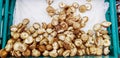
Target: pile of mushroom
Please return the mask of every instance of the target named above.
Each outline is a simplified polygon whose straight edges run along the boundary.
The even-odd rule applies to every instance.
[[[90,10],[92,7],[92,5],[88,3],[84,5],[79,6],[78,2],[77,4],[76,2],[71,5],[68,5],[62,2],[59,5],[61,9],[59,10],[55,10],[51,5],[53,2],[53,0],[47,0],[49,6],[46,9],[46,10],[51,17],[52,19],[53,20],[49,23],[48,24],[44,22],[40,25],[39,23],[35,22],[32,26],[28,27],[26,26],[28,25],[30,21],[27,18],[25,19],[20,23],[16,25],[12,25],[10,31],[11,29],[11,37],[8,41],[5,48],[0,50],[0,56],[2,57],[6,57],[8,53],[9,54],[12,56],[18,57],[23,56],[36,56],[34,57],[43,56],[49,56],[53,57],[62,56],[66,57],[69,56],[75,56],[92,55],[108,55],[110,51],[109,48],[109,47],[111,44],[110,40],[110,36],[108,35],[108,31],[106,30],[105,29],[109,27],[111,24],[111,22],[105,21],[101,23],[95,24],[93,28],[93,30],[89,30],[86,32],[82,30],[81,29],[85,27],[89,19],[90,18],[86,16],[82,17],[79,15],[75,15],[76,10],[79,9],[81,13],[83,13]]]

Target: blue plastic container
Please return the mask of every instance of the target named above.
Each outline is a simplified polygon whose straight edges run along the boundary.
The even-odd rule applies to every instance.
[[[79,56],[71,57],[69,58],[98,58],[96,57],[100,58],[98,57],[103,58],[118,58],[118,54],[119,50],[118,51],[119,47],[119,43],[117,42],[119,42],[118,35],[118,26],[117,22],[116,7],[116,0],[107,0],[105,1],[110,3],[109,6],[110,6],[106,14],[106,18],[108,22],[109,21],[113,23],[112,24],[108,29],[111,39],[110,54],[107,56],[101,55],[103,56],[81,56],[83,57]],[[10,38],[10,26],[12,25],[13,17],[14,8],[16,0],[5,0],[5,1],[4,5],[5,3],[4,8],[4,18],[1,18],[1,1],[3,0],[0,0],[0,23],[2,19],[3,21],[3,28],[2,32],[3,30],[2,34],[1,39],[2,37],[2,48],[4,48],[8,39]],[[60,57],[58,58],[62,58],[64,57]],[[39,56],[42,57],[44,56]]]

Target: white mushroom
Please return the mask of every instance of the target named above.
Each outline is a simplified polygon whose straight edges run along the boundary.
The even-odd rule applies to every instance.
[[[59,47],[62,48],[64,43],[62,41],[58,41]]]
[[[57,34],[56,30],[55,32],[54,30],[51,34],[52,37],[55,37]]]
[[[63,34],[58,34],[58,38],[61,40],[65,40],[65,35]]]
[[[31,44],[34,40],[32,36],[30,36],[24,40],[24,43],[29,44]]]
[[[46,0],[49,6],[50,5],[52,4],[54,0]]]
[[[12,43],[8,43],[5,47],[5,49],[8,53],[9,52],[12,50],[13,46],[13,44]]]
[[[58,55],[57,50],[53,50],[49,52],[49,55],[52,57],[57,57]]]
[[[101,48],[96,48],[96,55],[102,55],[103,52]]]
[[[77,48],[75,48],[71,49],[70,57],[71,56],[75,56],[77,53]]]
[[[101,29],[103,27],[99,24],[95,24],[93,28],[96,32],[97,31]]]
[[[105,47],[104,49],[104,53],[105,55],[109,54],[110,50],[109,51],[109,47]]]
[[[41,28],[37,30],[38,35],[39,34],[42,34],[46,32],[47,31],[43,28]]]
[[[57,42],[55,42],[51,45],[54,47],[52,48],[56,50],[60,47],[59,46]]]
[[[31,55],[31,51],[28,49],[26,49],[23,53],[22,51],[22,55],[25,56],[30,56]]]
[[[111,43],[109,39],[104,39],[104,46],[108,46],[107,47],[111,45]]]
[[[0,57],[2,58],[6,58],[8,54],[8,53],[5,49],[1,49],[0,52]]]
[[[17,51],[21,51],[22,52],[26,50],[27,48],[27,46],[26,45],[21,43],[22,42],[16,42],[13,47],[14,50]]]
[[[103,38],[106,39],[110,39],[110,36],[106,34],[107,35],[103,35]]]
[[[41,35],[35,38],[36,43],[37,42],[39,42],[43,39],[43,35]]]
[[[59,3],[59,7],[63,8],[67,5],[65,3],[61,2]]]
[[[32,56],[33,56],[37,57],[41,55],[41,54],[37,49],[33,49],[32,52]]]
[[[77,55],[81,56],[85,54],[85,50],[83,49],[78,49],[77,54]]]
[[[80,47],[82,43],[82,40],[80,39],[75,39],[75,45],[78,47]]]
[[[20,35],[21,39],[25,39],[29,37],[29,34],[26,32],[22,32]]]
[[[64,51],[63,47],[62,49],[61,47],[57,52],[59,56],[62,56]]]
[[[46,33],[50,33],[49,34],[53,32],[53,30],[49,28],[45,30],[48,32]]]
[[[76,2],[75,1],[72,5],[73,7],[78,8],[79,6],[80,5]]]
[[[80,28],[80,23],[76,22],[73,23],[73,28],[76,29]]]
[[[51,44],[54,42],[54,36],[53,38],[50,34],[47,39],[48,39],[50,45]]]
[[[110,26],[112,23],[107,21],[105,21],[101,23],[102,26],[106,28]]]
[[[87,34],[83,34],[82,33],[81,38],[83,41],[84,42],[86,42],[88,40],[89,36]]]
[[[35,29],[39,29],[40,28],[40,24],[38,23],[34,23],[33,26]]]
[[[11,32],[11,37],[12,35],[13,39],[18,39],[20,37],[20,33],[16,33],[12,32],[14,33]]]
[[[43,53],[43,56],[49,56],[49,51],[45,50]]]
[[[88,8],[84,5],[82,5],[79,7],[79,11],[82,13],[85,13],[87,9]]]
[[[92,9],[92,5],[90,3],[86,3],[85,5],[87,9],[87,10],[91,10]]]
[[[17,26],[13,26],[15,25],[11,26],[10,30],[12,31],[10,32],[16,32],[18,30]]]
[[[30,22],[28,18],[25,18],[22,23],[22,24],[26,25]]]
[[[71,51],[69,50],[65,50],[63,53],[64,58],[65,57],[69,56]]]

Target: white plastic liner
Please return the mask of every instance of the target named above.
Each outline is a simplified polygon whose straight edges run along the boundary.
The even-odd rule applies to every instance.
[[[48,5],[46,2],[46,0],[16,0],[16,3],[14,13],[14,17],[13,24],[17,24],[21,22],[22,22],[23,19],[26,18],[30,19],[30,24],[28,26],[32,25],[34,22],[40,22],[38,23],[47,22],[47,23],[51,22],[51,20],[50,15],[49,17],[47,11],[46,13],[46,8]],[[81,17],[86,16],[90,17],[89,18],[89,20],[86,25],[85,28],[82,29],[85,31],[89,30],[87,29],[92,29],[94,24],[98,23],[102,23],[101,22],[106,20],[105,15],[106,12],[109,6],[109,3],[108,2],[104,2],[104,0],[92,0],[92,2],[90,2],[92,4],[92,8],[91,10],[86,12],[87,13],[79,13],[79,11],[76,13],[81,15]],[[87,1],[85,0],[54,0],[54,3],[52,5],[55,9],[59,9],[59,2],[63,2],[69,5],[70,5],[74,2],[78,2],[80,6],[81,5],[82,5],[89,2],[85,2]]]

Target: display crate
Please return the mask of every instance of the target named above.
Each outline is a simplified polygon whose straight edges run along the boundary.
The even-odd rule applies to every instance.
[[[110,41],[111,39],[110,53],[108,56],[103,55],[101,56],[81,56],[69,57],[72,58],[118,58],[119,46],[118,30],[117,18],[116,13],[116,0],[107,0],[104,2],[109,2],[109,6],[110,6],[107,12],[106,13],[106,20],[112,22],[112,25],[107,29],[109,32],[109,34],[111,38]],[[1,1],[3,0],[0,0],[0,23],[3,19],[3,25],[2,32],[3,30],[2,34],[1,39],[2,37],[2,48],[6,48],[5,47],[7,41],[10,37],[10,27],[12,24],[13,18],[13,14],[16,0],[5,0],[5,1],[4,5],[5,3],[4,8],[4,18],[1,18],[1,10],[2,12],[1,7]],[[49,57],[45,57],[43,58],[47,58]],[[42,57],[44,56],[39,56]],[[59,57],[62,58],[64,57]],[[9,55],[8,57],[10,57]]]

